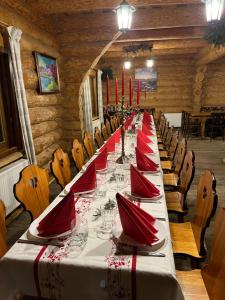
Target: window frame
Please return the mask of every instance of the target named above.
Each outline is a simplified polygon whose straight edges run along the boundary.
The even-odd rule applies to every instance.
[[[99,108],[98,89],[98,85],[97,70],[93,69],[92,69],[89,74],[90,86],[91,104],[92,102],[92,119],[93,121],[99,119]],[[94,110],[93,108],[93,104],[95,104]],[[97,113],[93,114],[95,112]]]

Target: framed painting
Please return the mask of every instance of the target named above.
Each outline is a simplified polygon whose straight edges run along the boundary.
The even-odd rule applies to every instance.
[[[157,71],[153,68],[139,68],[135,70],[135,76],[134,87],[136,91],[137,89],[137,84],[138,80],[140,80],[141,86],[141,91],[146,91],[153,92],[157,90]]]
[[[35,60],[36,64],[36,68],[38,76],[39,84],[39,90],[40,94],[44,94],[57,93],[60,91],[59,79],[58,72],[57,62],[56,58],[37,52],[34,52]]]

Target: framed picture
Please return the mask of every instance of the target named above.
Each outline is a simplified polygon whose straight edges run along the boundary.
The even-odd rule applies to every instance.
[[[137,89],[137,84],[138,80],[140,80],[141,86],[141,91],[149,91],[153,92],[157,90],[157,71],[153,68],[139,68],[135,70],[135,76],[134,87],[136,91]]]
[[[36,63],[36,67],[38,75],[39,85],[39,90],[40,94],[44,94],[57,93],[60,91],[59,79],[58,72],[57,62],[56,58],[37,52],[34,52],[35,59]]]

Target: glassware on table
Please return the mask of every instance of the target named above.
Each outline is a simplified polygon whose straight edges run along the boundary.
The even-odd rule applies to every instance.
[[[101,209],[101,213],[102,223],[98,231],[97,232],[97,236],[101,239],[108,239],[112,237],[113,227],[114,227],[115,215],[115,207],[110,209],[104,209],[106,208]]]
[[[72,230],[72,233],[70,239],[70,246],[75,247],[81,247],[85,245],[87,241],[88,235],[88,223],[86,218],[82,218],[79,223],[80,224],[76,225],[75,229]]]

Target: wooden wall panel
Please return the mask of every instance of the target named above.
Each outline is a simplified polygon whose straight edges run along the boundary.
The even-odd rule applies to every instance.
[[[157,90],[156,92],[147,92],[146,97],[144,92],[141,93],[141,107],[154,107],[159,110],[159,109],[165,112],[180,112],[183,110],[191,110],[192,106],[193,90],[192,90],[195,71],[194,61],[190,58],[184,56],[175,58],[170,56],[166,57],[157,57],[155,67],[158,73]],[[119,81],[119,95],[121,92],[121,72],[123,61],[118,59],[114,59],[110,60],[110,58],[104,59],[104,56],[99,63],[99,68],[110,66],[112,66],[114,75],[114,79],[117,77]],[[125,95],[126,101],[129,101],[129,78],[130,76],[134,77],[135,68],[145,67],[145,58],[138,58],[133,60],[132,67],[129,71],[126,71],[126,80]],[[115,100],[115,80],[110,80],[111,100],[112,104]],[[104,103],[106,103],[106,83],[103,81],[103,95]],[[136,99],[136,93],[134,90],[134,99]]]
[[[61,68],[61,57],[58,45],[54,37],[47,33],[41,30],[26,19],[19,16],[15,12],[4,9],[0,9],[0,20],[6,22],[10,25],[16,26],[22,30],[21,45],[21,56],[24,80],[29,111],[34,142],[35,150],[37,157],[38,166],[48,165],[54,150],[59,146],[63,135],[62,124],[63,124],[61,106],[63,97],[62,93],[51,95],[39,95],[37,91],[38,89],[38,79],[35,67],[35,60],[33,55],[33,51],[45,53],[58,59],[59,71]],[[0,40],[0,47],[2,43],[2,40]],[[61,77],[60,80],[62,84]]]
[[[225,58],[221,58],[209,64],[207,70],[203,86],[202,106],[225,106]]]

